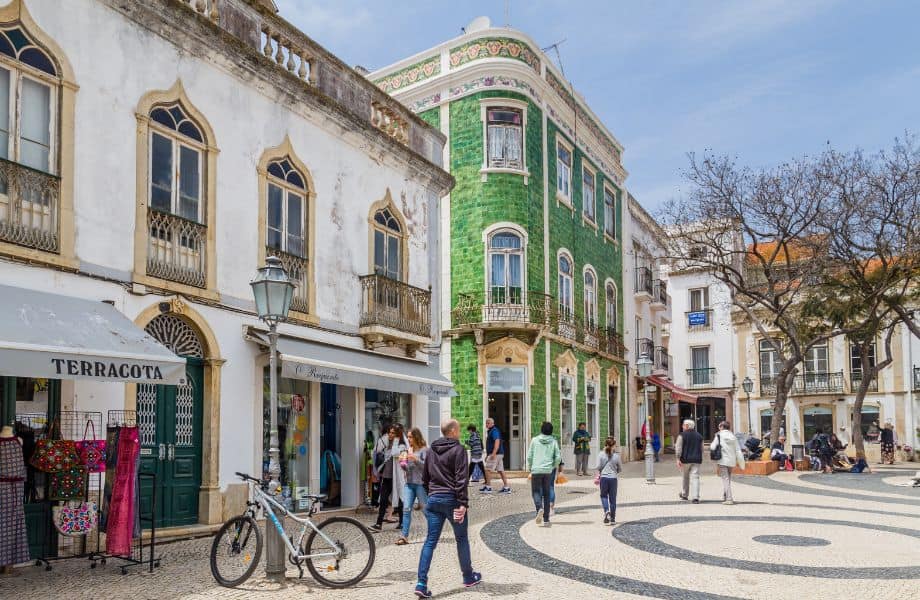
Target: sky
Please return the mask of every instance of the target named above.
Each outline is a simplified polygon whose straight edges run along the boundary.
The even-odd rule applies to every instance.
[[[734,157],[740,164],[765,169],[791,158],[819,153],[830,143],[835,149],[879,151],[907,132],[920,133],[920,2],[909,0],[654,0],[510,0],[510,24],[544,47],[563,40],[559,47],[564,72],[594,111],[624,146],[623,164],[629,173],[626,186],[653,215],[665,202],[686,192],[683,173],[688,163],[688,153],[709,151]],[[276,0],[282,15],[347,63],[376,70],[460,35],[460,29],[480,14],[491,17],[493,26],[506,25],[506,1],[458,0]]]

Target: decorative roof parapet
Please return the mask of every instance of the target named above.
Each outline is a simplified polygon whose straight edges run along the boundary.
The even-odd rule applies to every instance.
[[[390,93],[441,73],[441,69],[440,56],[436,55],[422,60],[383,78],[373,81],[377,86],[386,93]]]
[[[536,53],[524,42],[516,39],[505,37],[486,37],[475,39],[456,47],[451,48],[449,56],[451,70],[475,60],[489,58],[508,58],[520,61],[530,66],[538,75],[541,70],[541,61]]]

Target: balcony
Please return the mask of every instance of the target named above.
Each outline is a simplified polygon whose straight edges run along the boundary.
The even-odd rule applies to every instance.
[[[920,390],[920,367],[914,365],[913,370],[913,390]]]
[[[625,358],[625,354],[626,350],[622,335],[614,329],[609,328],[601,329],[601,340],[602,346],[601,350],[611,355],[621,359]]]
[[[0,241],[7,242],[44,251],[57,253],[59,249],[59,238],[58,223],[60,188],[60,178],[4,159],[0,159]]]
[[[707,331],[712,330],[713,313],[712,309],[708,308],[694,311],[687,311],[685,314],[687,324],[687,328],[689,332]]]
[[[655,348],[653,371],[657,374],[670,375],[670,356],[666,347],[659,346]]]
[[[483,293],[460,293],[452,313],[454,326],[459,327],[499,325],[503,329],[529,329],[547,327],[551,324],[554,302],[551,296],[538,292],[513,289],[495,288]]]
[[[405,283],[380,275],[374,274],[360,277],[362,292],[362,307],[359,326],[359,331],[368,347],[373,347],[378,344],[393,342],[413,350],[417,345],[428,342],[431,338],[431,291],[414,287]]]
[[[686,372],[688,386],[691,388],[707,388],[715,386],[715,378],[716,368],[697,368],[695,369],[687,369]]]
[[[206,249],[207,227],[201,224],[172,214],[148,209],[147,275],[200,288],[206,287]]]
[[[650,360],[654,360],[654,344],[652,340],[647,338],[637,338],[635,341],[636,360],[637,360],[644,355]]]
[[[855,394],[862,381],[862,371],[850,371],[850,381],[851,393]],[[878,392],[878,378],[876,377],[870,382],[868,390],[870,392]]]
[[[267,256],[275,256],[280,259],[284,268],[297,285],[295,289],[291,305],[291,310],[303,313],[309,313],[310,309],[309,300],[309,277],[308,262],[306,258],[284,252],[276,248],[266,247],[265,252]]]
[[[832,373],[825,372],[807,373],[795,377],[790,394],[800,396],[834,394],[843,394],[845,389],[843,371]],[[776,392],[776,376],[761,377],[760,388],[761,396],[774,396]]]
[[[651,299],[653,295],[653,280],[651,270],[647,267],[638,267],[636,270],[635,295],[641,299]]]
[[[652,286],[652,301],[651,308],[654,310],[662,310],[666,309],[669,303],[669,297],[667,293],[667,282],[662,280],[654,280]]]

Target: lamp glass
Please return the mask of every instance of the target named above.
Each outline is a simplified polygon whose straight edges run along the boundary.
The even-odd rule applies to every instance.
[[[294,287],[294,283],[289,277],[280,260],[273,256],[266,259],[266,265],[258,270],[256,276],[251,282],[257,312],[260,319],[267,321],[280,321],[286,319],[292,302]]]
[[[753,382],[749,377],[745,377],[742,383],[743,390],[748,394],[752,393],[753,387]]]
[[[653,363],[647,354],[643,353],[639,358],[636,363],[637,370],[640,377],[646,378],[651,374]]]

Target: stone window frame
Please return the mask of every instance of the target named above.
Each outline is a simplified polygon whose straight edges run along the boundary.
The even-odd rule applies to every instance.
[[[267,213],[269,176],[268,167],[274,161],[288,159],[303,178],[306,186],[305,195],[306,206],[304,212],[305,223],[304,234],[306,243],[305,252],[307,263],[308,304],[309,308],[307,312],[292,310],[288,318],[309,323],[319,323],[316,313],[315,254],[314,246],[315,238],[315,227],[316,189],[311,171],[299,157],[288,135],[283,140],[278,146],[265,149],[257,164],[258,188],[258,228],[257,265],[265,265],[267,241]]]
[[[568,317],[574,317],[575,313],[574,296],[575,298],[574,281],[575,264],[571,252],[564,248],[560,248],[557,252],[557,259],[556,263],[557,269],[557,304],[560,311],[564,308],[562,300],[563,300],[562,290],[560,285],[563,274],[560,268],[561,259],[564,257],[568,260],[571,266],[572,273],[564,275],[569,278],[570,302],[570,306],[565,307],[569,309]]]
[[[480,173],[482,182],[487,182],[489,173],[502,173],[519,175],[523,176],[524,185],[528,185],[530,174],[527,164],[527,129],[528,103],[521,100],[497,97],[491,97],[480,100],[480,114],[483,134],[482,139],[482,162]],[[488,110],[495,108],[509,108],[521,111],[522,119],[522,169],[495,167],[489,166],[488,127],[488,120],[487,116]]]
[[[598,318],[598,313],[599,299],[598,295],[599,283],[597,272],[592,265],[586,264],[583,268],[582,276],[583,292],[583,317],[585,325],[597,327],[599,325]],[[590,274],[593,279],[593,314],[588,314],[588,293],[587,276]]]
[[[375,214],[384,209],[389,209],[390,213],[398,221],[401,230],[398,234],[400,255],[400,281],[407,284],[409,280],[409,254],[408,241],[409,233],[406,219],[393,201],[391,191],[387,188],[383,198],[372,204],[368,213],[368,274],[376,274],[375,265],[375,249],[374,242],[375,232],[379,230],[389,235],[393,234],[393,230],[382,228],[375,220]]]
[[[181,80],[177,79],[169,90],[154,90],[146,93],[139,101],[135,115],[137,120],[136,137],[136,183],[135,198],[136,210],[134,240],[134,262],[132,277],[134,283],[188,296],[214,300],[221,299],[217,287],[216,223],[217,157],[219,152],[213,127],[188,96]],[[202,288],[153,276],[147,275],[147,251],[149,232],[147,223],[150,188],[150,141],[155,128],[149,115],[157,106],[179,103],[185,113],[198,127],[204,139],[201,145],[203,175],[202,179],[203,223],[207,230],[205,245],[205,284]]]
[[[574,186],[572,179],[572,173],[574,169],[575,159],[575,155],[574,146],[562,137],[562,135],[557,133],[555,146],[554,159],[556,165],[555,174],[556,175],[554,184],[556,200],[574,212],[574,204],[572,199]],[[568,165],[569,173],[569,178],[568,195],[564,194],[559,188],[559,164],[560,160],[558,154],[560,145],[569,152],[571,164]]]
[[[604,283],[605,295],[605,319],[606,327],[614,331],[618,331],[618,327],[617,323],[618,319],[617,310],[619,301],[618,292],[618,288],[614,280],[610,278],[607,278]],[[612,326],[610,320],[610,307],[612,303],[613,309],[613,321]],[[613,301],[611,304],[611,296],[609,292],[612,287],[613,293]]]
[[[620,243],[617,237],[617,220],[618,212],[617,208],[619,201],[617,188],[609,184],[605,178],[602,188],[604,195],[604,207],[605,221],[603,230],[605,240],[616,244]],[[607,222],[606,209],[606,199],[608,192],[613,199],[612,218],[612,224]]]
[[[557,357],[554,362],[557,369],[557,387],[559,394],[560,422],[560,437],[561,445],[572,446],[571,437],[577,427],[577,394],[579,369],[578,361],[571,349],[569,348]],[[567,378],[571,380],[571,389],[569,398],[571,399],[570,413],[572,430],[565,437],[562,425],[564,413],[564,401],[566,397],[563,391],[563,381]]]
[[[35,21],[29,12],[24,0],[12,0],[0,9],[0,24],[4,27],[18,27],[27,33],[35,45],[39,46],[53,63],[58,73],[56,78],[28,65],[10,60],[5,64],[14,65],[17,71],[28,71],[29,76],[52,85],[53,100],[57,109],[52,113],[56,135],[52,137],[52,153],[56,155],[56,175],[60,181],[58,218],[58,249],[56,253],[0,240],[0,255],[74,271],[80,269],[75,250],[74,200],[75,162],[74,150],[75,128],[75,103],[76,93],[79,89],[73,68],[63,50]]]
[[[596,358],[593,358],[585,363],[584,391],[585,397],[585,422],[589,432],[592,433],[592,439],[596,444],[599,438],[600,424],[600,409],[601,405],[600,401],[601,393],[600,387],[601,373],[600,365]],[[590,402],[590,397],[587,390],[592,383],[594,387],[594,401]],[[589,420],[588,415],[588,407],[594,405],[594,420]]]
[[[490,255],[491,251],[490,242],[493,236],[500,233],[507,232],[513,233],[521,238],[522,248],[521,247],[522,267],[522,305],[527,306],[528,286],[527,252],[528,250],[528,236],[526,230],[521,226],[512,222],[499,222],[493,224],[485,229],[482,236],[484,247],[484,271],[485,275],[484,282],[484,288],[485,298],[489,299],[489,293],[491,286],[491,264]]]
[[[581,166],[581,185],[582,191],[581,195],[582,203],[582,219],[583,223],[597,232],[599,227],[597,213],[597,178],[598,170],[590,164],[587,160],[583,158]],[[592,215],[588,215],[585,209],[584,187],[585,173],[590,172],[594,187],[593,192],[593,202],[591,205],[593,209]]]

